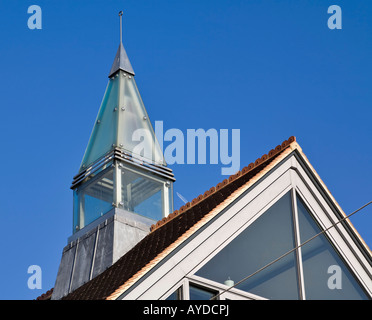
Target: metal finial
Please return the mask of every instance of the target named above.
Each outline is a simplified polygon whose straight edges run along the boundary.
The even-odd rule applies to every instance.
[[[121,11],[119,12],[120,24],[120,43],[122,43],[122,19],[123,11]]]
[[[116,74],[118,70],[122,70],[124,71],[131,76],[134,76],[135,74],[129,60],[124,48],[122,40],[122,19],[123,11],[120,11],[118,15],[119,15],[120,21],[120,42],[118,50],[115,57],[114,62],[112,66],[110,71],[109,78],[113,78],[111,77],[115,75],[117,76],[117,74]]]

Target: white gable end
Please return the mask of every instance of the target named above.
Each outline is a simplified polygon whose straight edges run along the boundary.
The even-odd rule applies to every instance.
[[[121,299],[166,299],[179,288],[183,288],[180,293],[182,299],[205,298],[211,297],[215,294],[219,294],[219,299],[265,299],[271,297],[241,290],[241,285],[230,289],[220,281],[213,280],[212,274],[208,279],[208,274],[197,275],[206,266],[236,239],[245,232],[249,232],[250,227],[255,227],[255,222],[278,203],[285,196],[289,196],[292,202],[294,235],[296,246],[308,239],[302,239],[307,232],[301,233],[300,220],[301,213],[298,207],[299,200],[304,205],[320,228],[325,229],[336,223],[343,217],[343,213],[311,167],[298,151],[294,151],[277,165],[253,182],[237,191],[229,197],[230,204],[216,212],[213,217],[202,226],[198,225],[193,234],[183,241],[179,242],[171,251],[162,257],[156,265],[119,297]],[[371,278],[372,270],[370,253],[359,238],[356,232],[346,223],[338,223],[335,227],[326,232],[327,237],[339,254],[340,258],[347,266],[346,271],[350,273],[366,297],[372,297],[372,283]],[[309,278],[309,253],[305,259],[307,252],[305,246],[297,249],[295,255],[295,278],[293,283],[297,286],[298,296],[287,297],[283,288],[283,299],[291,298],[300,299],[312,298],[311,290],[307,289],[307,282]],[[331,278],[334,273],[321,276],[319,281],[330,280],[330,286],[336,282]],[[280,291],[276,290],[276,295],[270,298],[281,299]],[[278,253],[272,260],[287,252],[283,247],[284,252]],[[249,270],[245,276],[249,276],[253,270]],[[232,279],[236,283],[243,279]],[[328,290],[341,290],[336,288],[328,288]],[[328,298],[326,294],[319,299]],[[270,287],[270,279],[266,284]],[[330,294],[331,300],[334,295]]]

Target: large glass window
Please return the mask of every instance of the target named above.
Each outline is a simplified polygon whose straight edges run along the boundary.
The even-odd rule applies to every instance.
[[[331,243],[325,234],[321,234],[301,247],[301,250],[296,249],[282,258],[277,259],[322,231],[308,209],[298,195],[296,195],[297,211],[293,211],[291,191],[279,200],[246,229],[235,238],[196,273],[196,275],[224,284],[229,281],[229,286],[251,275],[248,279],[239,284],[236,288],[270,299],[299,299],[304,297],[308,299],[368,299],[368,297],[347,266],[337,250]],[[300,286],[300,279],[303,279],[304,285]],[[297,231],[295,225],[299,226]],[[294,236],[299,233],[299,237]]]
[[[237,282],[251,274],[288,251],[294,248],[295,242],[293,228],[292,206],[290,193],[287,193],[260,217],[248,228],[238,236],[209,262],[195,274],[221,283],[223,283],[228,280]],[[249,292],[271,299],[299,299],[299,294],[295,252],[289,255],[274,264],[237,286],[236,288]]]
[[[357,282],[334,247],[332,245],[324,234],[322,234],[302,246],[302,256],[304,276],[306,299],[333,299],[338,300],[345,299],[349,300],[356,299],[367,299],[366,295]],[[301,199],[297,195],[297,202],[299,225],[301,238],[301,242],[304,242],[322,231]]]

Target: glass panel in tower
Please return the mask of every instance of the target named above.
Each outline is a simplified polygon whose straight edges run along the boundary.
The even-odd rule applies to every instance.
[[[86,226],[112,209],[114,182],[114,172],[112,166],[90,178],[90,180],[78,188],[74,190],[74,232]]]
[[[136,84],[134,77],[121,72],[123,84],[123,101],[122,106],[125,110],[120,113],[118,127],[118,146],[134,156],[139,157],[148,162],[161,165],[165,165],[165,162],[162,151],[156,137],[151,123]]]
[[[117,122],[117,117],[119,112],[118,107],[119,77],[114,77],[114,79],[110,79],[106,89],[102,103],[94,126],[81,164],[80,171],[84,170],[86,168],[92,163],[110,151],[116,142]]]

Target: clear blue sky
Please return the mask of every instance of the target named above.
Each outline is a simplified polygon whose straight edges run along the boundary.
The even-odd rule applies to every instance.
[[[118,46],[119,36],[117,12],[124,9],[124,44],[136,74],[136,81],[152,122],[163,120],[165,130],[172,128],[185,129],[241,129],[241,167],[245,166],[294,134],[312,164],[346,213],[350,213],[372,199],[372,131],[371,127],[372,79],[372,2],[363,0],[290,0],[258,0],[102,1],[13,0],[0,2],[0,71],[1,123],[0,127],[1,159],[0,209],[2,225],[0,239],[2,244],[0,270],[1,277],[0,299],[33,299],[54,286],[62,251],[72,230],[72,192],[69,188],[73,177],[77,172],[107,84],[107,77]],[[175,189],[189,201],[225,178],[220,173],[221,165],[172,165],[176,178]],[[350,219],[368,245],[372,248],[372,205]],[[43,272],[41,291],[27,288],[27,267],[38,264]],[[327,27],[328,7],[335,4],[342,8],[342,30],[331,30]],[[34,3],[42,8],[42,30],[29,30],[27,8]],[[184,204],[175,196],[175,209]]]

